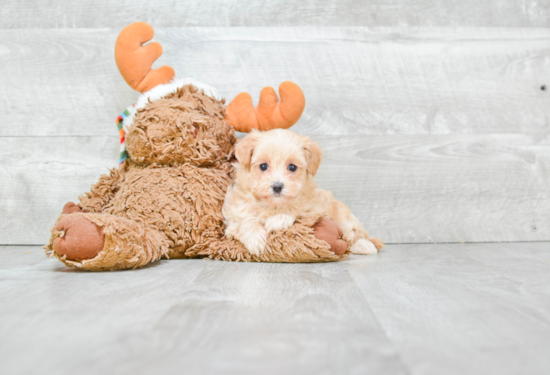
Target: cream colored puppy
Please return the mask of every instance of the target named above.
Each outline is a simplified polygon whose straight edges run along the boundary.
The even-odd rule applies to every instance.
[[[370,237],[357,219],[346,206],[334,198],[331,192],[318,189],[314,177],[320,165],[322,154],[320,147],[308,138],[285,129],[277,129],[269,131],[253,131],[238,142],[235,149],[236,159],[236,180],[227,190],[223,211],[226,228],[225,232],[228,237],[238,239],[252,254],[259,255],[264,251],[268,232],[291,228],[297,217],[309,214],[325,214],[340,226],[346,239],[352,243],[351,252],[358,254],[376,254],[383,245],[381,241]]]

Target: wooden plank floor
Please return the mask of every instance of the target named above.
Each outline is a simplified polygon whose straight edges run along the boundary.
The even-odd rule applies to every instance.
[[[549,374],[550,365],[550,242],[532,243],[428,245],[390,245],[377,256],[353,256],[342,262],[325,264],[254,264],[191,260],[162,261],[140,270],[123,272],[85,273],[66,268],[57,260],[46,258],[39,247],[15,246],[0,247],[0,374],[144,374],[148,373],[225,374],[498,374]]]

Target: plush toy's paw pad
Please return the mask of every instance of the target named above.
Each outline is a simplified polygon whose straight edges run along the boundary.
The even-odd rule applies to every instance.
[[[81,215],[75,215],[64,216],[57,224],[55,229],[61,233],[59,237],[55,238],[53,245],[53,249],[58,256],[65,256],[67,260],[78,261],[92,259],[104,248],[105,238],[102,228],[93,223]]]
[[[290,215],[284,214],[279,214],[268,218],[266,221],[265,226],[267,228],[267,232],[272,232],[282,230],[286,230],[290,228],[295,222],[295,218]]]
[[[339,238],[331,248],[331,251],[336,255],[343,255],[347,249],[349,247],[348,246],[347,242]]]
[[[370,241],[366,239],[359,239],[353,244],[351,248],[351,252],[354,254],[369,255],[376,255],[378,252],[378,250],[374,244]]]
[[[81,212],[82,210],[79,206],[72,202],[69,202],[65,204],[62,211],[62,214],[70,214],[78,212]]]
[[[263,253],[265,249],[267,240],[267,233],[265,229],[261,228],[256,230],[251,231],[244,236],[240,239],[242,243],[249,252],[254,255],[259,255]]]
[[[336,255],[340,255],[344,254],[348,247],[348,243],[341,239],[342,231],[340,227],[333,220],[327,219],[320,219],[314,226],[315,234],[314,234],[317,239],[322,240],[328,243],[331,247],[330,251],[331,251]]]

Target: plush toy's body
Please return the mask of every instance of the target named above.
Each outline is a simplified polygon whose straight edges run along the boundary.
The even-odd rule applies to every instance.
[[[55,256],[67,265],[89,270],[106,270],[136,268],[162,258],[190,258],[203,257],[228,260],[280,262],[313,262],[338,260],[347,254],[348,244],[342,240],[334,222],[317,217],[302,217],[289,230],[270,233],[266,250],[261,256],[253,256],[238,241],[225,239],[222,211],[224,196],[234,174],[230,161],[236,140],[233,129],[225,121],[229,118],[243,118],[242,113],[233,112],[227,113],[222,101],[207,89],[197,89],[199,85],[185,84],[153,85],[145,68],[145,78],[135,79],[134,88],[146,81],[154,87],[140,98],[141,103],[127,119],[125,138],[127,157],[118,168],[101,177],[90,192],[81,196],[78,205],[68,202],[53,228],[50,243],[45,247],[50,256]],[[257,119],[245,110],[245,116],[260,127],[269,116],[259,114]],[[285,109],[273,104],[275,112],[271,126],[284,117]],[[291,109],[293,117],[304,109]],[[288,123],[279,125],[286,128],[290,122],[297,120],[287,118]],[[145,33],[149,39],[140,41],[140,46],[153,36]],[[285,87],[296,90],[289,82]],[[151,27],[145,24],[136,24],[143,28]]]

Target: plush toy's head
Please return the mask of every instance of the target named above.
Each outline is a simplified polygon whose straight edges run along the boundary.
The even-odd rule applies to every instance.
[[[223,100],[218,96],[213,88],[191,79],[174,80],[175,72],[171,67],[165,66],[152,70],[152,63],[162,55],[162,47],[156,42],[143,45],[153,38],[154,33],[151,26],[141,21],[128,26],[120,33],[115,46],[115,59],[122,76],[132,88],[143,93],[135,107],[124,116],[121,135],[126,135],[127,150],[131,160],[139,164],[148,164],[153,163],[166,165],[187,162],[202,166],[213,162],[225,156],[234,143],[233,129],[246,133],[253,129],[266,130],[277,128],[288,128],[297,122],[301,115],[305,106],[305,98],[300,88],[292,82],[284,82],[279,86],[280,100],[272,87],[266,87],[262,90],[258,106],[254,108],[249,93],[240,93],[225,109]]]
[[[138,164],[147,164],[172,165],[184,163],[189,163],[198,166],[208,166],[222,160],[227,160],[235,142],[234,130],[225,124],[223,102],[209,96],[192,85],[185,85],[160,99],[153,101],[136,111],[133,121],[126,136],[127,150],[130,160]]]

